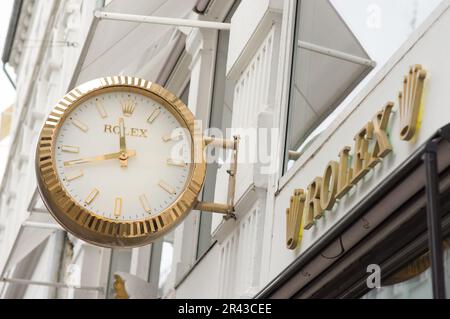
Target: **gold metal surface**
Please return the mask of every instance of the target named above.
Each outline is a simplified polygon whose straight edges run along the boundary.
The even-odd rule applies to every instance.
[[[123,118],[119,118],[119,122],[120,132],[119,136],[120,152],[121,154],[119,158],[121,167],[127,167],[128,165],[128,157],[126,146],[125,127]]]
[[[165,182],[163,181],[159,181],[158,185],[163,189],[170,194],[174,194],[176,193],[174,188]]]
[[[186,163],[182,160],[177,160],[170,158],[168,159],[167,160],[167,164],[171,166],[184,167],[186,166]]]
[[[158,108],[154,110],[151,114],[147,120],[147,122],[151,124],[152,123],[154,122],[159,115],[161,111],[160,108]]]
[[[294,194],[291,198],[290,203],[290,207],[286,211],[286,244],[288,249],[292,250],[296,249],[298,245],[301,241],[303,232],[303,214],[306,198],[304,190],[300,189],[299,190],[295,190]]]
[[[427,75],[427,71],[420,65],[415,65],[410,67],[408,75],[404,78],[403,85],[403,91],[399,93],[399,103],[401,127],[400,136],[402,140],[411,141],[416,134],[419,123],[419,114],[424,90],[424,86]]]
[[[36,171],[39,191],[44,202],[50,212],[63,227],[76,236],[90,243],[106,247],[135,247],[145,245],[165,234],[182,221],[196,204],[199,193],[203,185],[206,171],[206,165],[203,152],[205,144],[201,132],[194,127],[194,116],[181,100],[161,86],[142,79],[123,76],[115,76],[94,80],[79,86],[68,93],[58,102],[45,122],[40,134],[36,155]],[[180,124],[189,130],[192,145],[191,158],[197,160],[189,165],[190,171],[186,187],[178,196],[174,203],[162,212],[136,221],[122,221],[98,215],[79,204],[68,193],[58,176],[55,163],[55,140],[62,124],[70,113],[82,103],[103,93],[116,91],[141,94],[158,102],[176,117]]]
[[[111,153],[92,157],[77,159],[75,160],[65,161],[64,164],[65,167],[68,167],[76,165],[89,163],[108,160],[117,159],[128,158],[136,156],[136,151],[134,150],[127,150],[124,155],[124,153],[123,152]]]
[[[97,112],[98,111],[102,119],[103,118],[107,118],[108,115],[106,111],[102,102],[98,101],[96,103]]]
[[[152,211],[148,200],[145,194],[143,194],[139,196],[139,198],[140,202],[143,208],[147,213],[151,213]]]
[[[205,137],[205,145],[217,147],[221,147],[225,149],[232,149],[232,160],[230,165],[230,169],[227,172],[229,176],[227,198],[227,203],[225,204],[205,202],[198,202],[195,209],[200,210],[206,212],[211,212],[215,213],[224,214],[224,219],[227,220],[232,219],[230,218],[237,219],[234,213],[235,209],[234,204],[235,194],[236,180],[237,170],[238,154],[240,138],[239,136],[234,136],[233,139],[226,140],[222,139],[217,139],[213,137]]]
[[[117,197],[115,200],[114,207],[114,215],[116,218],[120,217],[122,213],[123,203],[123,199],[121,197]]]
[[[65,174],[67,180],[70,181],[74,180],[83,176],[83,171],[79,170],[78,171],[66,173]]]
[[[213,137],[205,136],[205,144],[208,146],[220,147],[226,149],[234,149],[235,147],[235,143],[234,139],[225,139]]]
[[[122,107],[123,115],[127,117],[131,117],[134,111],[136,106],[136,102],[130,99],[128,99],[122,102]]]
[[[91,204],[95,198],[96,198],[99,193],[99,190],[97,189],[95,187],[87,197],[85,200],[86,205],[87,204]]]
[[[61,149],[63,152],[74,153],[79,153],[79,147],[75,146],[65,145],[63,145],[62,144]]]
[[[125,283],[123,279],[120,275],[116,274],[114,274],[114,282],[113,286],[115,293],[115,299],[128,299],[130,298],[127,292],[125,287]]]
[[[73,125],[74,125],[78,128],[84,132],[87,132],[89,128],[88,127],[88,126],[78,120],[74,119],[72,121]]]
[[[317,221],[324,217],[325,213],[331,211],[339,202],[368,172],[376,167],[393,149],[388,136],[388,128],[393,106],[393,102],[388,102],[382,110],[376,113],[370,121],[365,123],[355,136],[355,144],[353,156],[349,156],[353,148],[346,146],[339,152],[339,161],[330,161],[324,170],[322,176],[314,178],[306,189],[296,189],[290,201],[289,207],[286,211],[286,242],[287,248],[292,250],[296,249],[301,239],[301,231],[298,227],[307,230],[312,229]]]
[[[203,202],[198,202],[195,207],[196,211],[197,210],[208,212],[213,212],[226,215],[232,213],[232,208],[226,204],[213,203]]]

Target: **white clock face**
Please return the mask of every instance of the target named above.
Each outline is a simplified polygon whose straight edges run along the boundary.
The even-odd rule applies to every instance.
[[[191,155],[192,139],[188,131],[171,112],[158,102],[144,95],[138,93],[117,90],[100,94],[85,101],[68,114],[57,133],[54,152],[56,170],[61,182],[70,196],[81,206],[98,216],[112,220],[129,221],[141,220],[160,213],[176,201],[187,185],[192,167]]]

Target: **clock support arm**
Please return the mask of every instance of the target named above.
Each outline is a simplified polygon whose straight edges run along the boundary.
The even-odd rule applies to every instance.
[[[236,219],[234,202],[235,198],[236,176],[237,170],[238,152],[240,137],[235,135],[232,139],[224,139],[212,137],[204,137],[205,146],[220,147],[224,149],[228,149],[232,151],[231,161],[229,170],[227,170],[228,176],[229,174],[228,185],[227,200],[226,204],[205,202],[198,202],[195,209],[200,210],[205,212],[209,212],[221,214],[225,215],[223,219],[227,220],[231,218]]]

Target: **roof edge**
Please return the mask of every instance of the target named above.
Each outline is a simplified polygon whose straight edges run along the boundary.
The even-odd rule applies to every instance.
[[[2,62],[5,64],[9,62],[9,60],[11,53],[13,44],[17,29],[19,19],[23,3],[23,0],[15,0],[12,11],[8,29],[7,36],[5,40],[2,56]]]

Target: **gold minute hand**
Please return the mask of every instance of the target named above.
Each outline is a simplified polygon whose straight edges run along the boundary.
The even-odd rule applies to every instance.
[[[108,160],[115,159],[119,159],[123,154],[122,152],[119,152],[115,153],[111,153],[97,156],[79,159],[64,162],[64,166],[66,167],[81,164],[89,163]],[[134,150],[129,150],[125,152],[127,158],[132,157],[136,155],[136,151]]]

